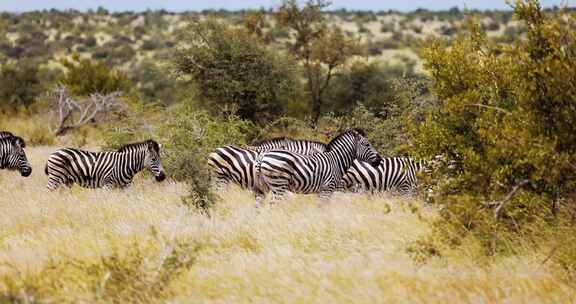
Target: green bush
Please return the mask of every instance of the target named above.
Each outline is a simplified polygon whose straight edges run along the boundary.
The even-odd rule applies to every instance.
[[[443,203],[441,226],[451,226],[463,236],[471,234],[479,238],[490,253],[509,252],[514,246],[499,246],[500,242],[514,235],[536,235],[561,222],[562,218],[570,214],[569,203],[576,188],[576,98],[576,82],[569,79],[576,79],[576,33],[560,14],[554,15],[544,14],[536,1],[516,1],[515,17],[524,22],[527,28],[526,40],[517,36],[512,46],[497,45],[490,42],[476,24],[469,22],[467,34],[459,36],[449,48],[446,42],[435,41],[423,51],[425,65],[432,79],[433,93],[441,100],[440,107],[428,116],[427,120],[412,132],[416,150],[421,156],[443,155],[445,161],[441,162],[434,180],[437,187],[432,201]]]
[[[327,112],[333,112],[337,114],[346,114],[358,103],[363,104],[366,108],[380,117],[388,117],[395,101],[395,94],[393,86],[393,80],[404,76],[408,77],[412,76],[413,71],[405,69],[403,66],[393,66],[374,64],[365,64],[359,63],[352,66],[349,71],[342,73],[332,81],[330,90],[327,92],[326,105],[325,107]]]
[[[0,67],[0,108],[4,110],[21,106],[28,106],[32,104],[42,91],[41,78],[40,80],[38,65],[28,60],[22,60],[17,64],[7,64]]]
[[[191,188],[191,196],[185,201],[194,206],[207,209],[213,202],[214,198],[210,191],[210,178],[205,158],[215,147],[231,144],[247,144],[256,134],[253,124],[234,115],[224,116],[212,116],[208,112],[196,109],[194,105],[187,103],[183,103],[170,112],[171,119],[164,127],[162,131],[165,142],[165,156],[163,160],[165,168],[173,178],[187,182]]]
[[[94,93],[107,94],[118,91],[128,92],[131,88],[131,82],[125,73],[109,67],[105,63],[85,58],[81,58],[75,54],[71,60],[66,59],[61,62],[67,70],[61,78],[60,82],[68,87],[71,93],[78,96],[86,96]]]
[[[184,78],[188,77],[197,88],[203,101],[213,107],[216,111],[220,111],[223,106],[232,106],[236,107],[241,118],[257,122],[264,122],[275,118],[283,113],[284,104],[290,100],[296,88],[296,78],[291,67],[295,65],[285,58],[281,58],[273,51],[269,49],[256,37],[243,28],[235,28],[213,19],[193,23],[184,31],[181,40],[186,43],[180,46],[175,54],[175,69]]]

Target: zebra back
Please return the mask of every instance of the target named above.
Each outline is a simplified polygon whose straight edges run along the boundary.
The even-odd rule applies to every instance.
[[[327,145],[321,142],[310,140],[305,140],[293,139],[285,137],[277,137],[257,143],[247,148],[259,152],[259,153],[267,151],[276,149],[285,150],[305,155],[312,155],[325,152],[327,151]]]

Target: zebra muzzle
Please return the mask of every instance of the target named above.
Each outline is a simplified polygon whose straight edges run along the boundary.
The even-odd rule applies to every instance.
[[[32,168],[30,167],[25,167],[27,168],[22,168],[20,171],[21,176],[26,177],[30,176],[32,172]]]
[[[155,177],[155,178],[157,182],[161,182],[165,180],[166,178],[166,176],[164,172],[160,172],[160,174],[156,176]]]

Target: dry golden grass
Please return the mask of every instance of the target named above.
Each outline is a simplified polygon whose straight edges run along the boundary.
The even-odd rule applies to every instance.
[[[406,249],[430,231],[428,220],[434,217],[436,211],[417,202],[339,194],[326,205],[319,205],[314,196],[296,196],[281,204],[255,211],[250,193],[236,189],[222,193],[222,200],[209,216],[183,207],[180,198],[185,192],[185,186],[175,183],[156,183],[148,176],[140,176],[131,188],[117,191],[85,190],[77,187],[52,193],[45,192],[44,160],[55,147],[28,148],[28,154],[34,168],[33,176],[26,179],[0,170],[0,302],[16,301],[29,302],[169,302],[178,303],[201,302],[237,303],[296,302],[304,303],[367,302],[435,303],[462,302],[558,303],[575,301],[574,292],[549,263],[542,265],[543,255],[537,253],[481,264],[474,260],[476,247],[469,245],[467,251],[447,252],[444,256],[432,258],[422,265],[414,262]]]

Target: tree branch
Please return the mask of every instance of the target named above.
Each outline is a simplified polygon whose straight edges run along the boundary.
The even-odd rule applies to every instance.
[[[489,203],[488,205],[492,206],[496,206],[496,207],[494,211],[494,218],[497,219],[499,218],[501,214],[501,210],[502,210],[506,202],[508,202],[516,193],[519,189],[530,182],[530,180],[526,179],[525,179],[516,184],[512,189],[505,197],[504,199],[498,202]]]

